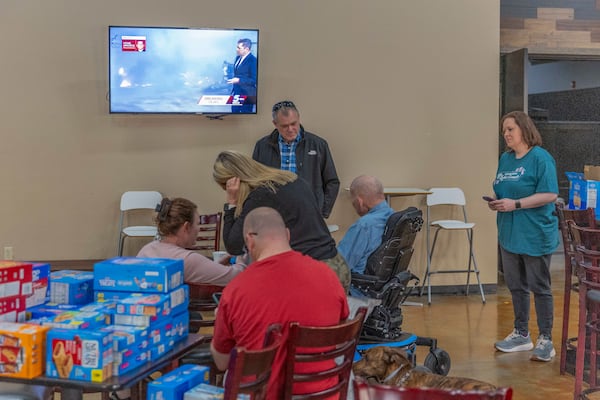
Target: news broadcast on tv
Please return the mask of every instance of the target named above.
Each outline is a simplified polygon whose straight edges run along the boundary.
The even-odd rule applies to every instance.
[[[257,114],[258,47],[258,29],[216,29],[109,26],[109,107],[111,113],[161,113],[218,114]]]

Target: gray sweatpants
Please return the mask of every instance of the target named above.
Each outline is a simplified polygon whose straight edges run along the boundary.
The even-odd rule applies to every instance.
[[[514,328],[522,334],[529,333],[530,299],[530,292],[534,293],[534,300],[539,334],[551,338],[553,323],[553,315],[554,311],[550,269],[551,254],[539,256],[531,256],[512,253],[501,247],[501,254],[505,281],[512,296],[514,315]]]

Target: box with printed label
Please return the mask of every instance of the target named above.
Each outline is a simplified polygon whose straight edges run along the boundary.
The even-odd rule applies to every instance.
[[[168,335],[174,338],[175,342],[176,343],[186,339],[189,333],[189,313],[186,311],[172,317],[172,322],[169,324],[167,324],[167,330],[169,333]]]
[[[17,297],[0,298],[0,321],[11,322],[24,322],[26,319],[26,308],[25,310],[27,296],[15,296]]]
[[[44,373],[45,355],[44,347],[46,335],[50,328],[37,325],[6,322],[0,322],[0,376],[8,376],[24,378],[34,378]]]
[[[185,392],[184,396],[184,400],[223,400],[224,388],[210,385],[205,383],[202,383]],[[238,394],[237,397],[238,400],[250,400],[250,396],[246,394]]]
[[[123,351],[129,349],[143,350],[149,348],[149,329],[144,327],[129,326],[123,325],[110,325],[105,328],[113,332],[113,349],[116,351]]]
[[[26,298],[26,308],[28,308],[43,304],[50,301],[49,288],[50,264],[46,263],[32,263],[32,293]]]
[[[119,376],[128,372],[136,368],[149,361],[151,356],[150,354],[150,350],[139,351],[135,352],[130,350],[117,353],[115,359],[113,363],[113,375]]]
[[[57,315],[62,313],[66,311],[74,311],[78,310],[79,306],[78,305],[64,304],[60,304],[50,302],[30,308],[27,311],[28,319],[38,319],[44,317],[49,317]]]
[[[149,340],[151,347],[157,345],[161,343],[166,343],[171,333],[170,331],[172,324],[172,317],[163,317],[158,321],[152,324],[149,328]],[[174,340],[172,343],[174,344]]]
[[[185,392],[199,384],[209,382],[210,368],[206,366],[187,364],[179,367],[149,383],[147,387],[147,400],[182,400]]]
[[[140,292],[120,291],[98,290],[94,290],[94,297],[95,301],[101,301],[120,300],[126,298],[130,296],[134,293],[138,293]]]
[[[183,285],[173,290],[169,293],[170,299],[170,314],[172,315],[179,314],[184,311],[188,311],[189,301],[189,287],[187,284],[183,284]]]
[[[16,261],[0,261],[0,298],[3,298],[15,296],[29,296],[32,292],[32,264]]]
[[[65,311],[61,313],[53,316],[46,317],[47,321],[42,323],[45,326],[49,326],[54,328],[73,329],[84,330],[101,328],[106,327],[108,322],[110,322],[106,314],[102,312],[93,311],[89,312],[81,311]]]
[[[139,292],[142,293],[167,293],[183,284],[183,260],[153,258],[119,257],[96,263],[94,266],[94,290],[101,291],[107,290]]]
[[[600,207],[597,207],[597,202],[598,192],[600,189],[600,181],[586,180],[582,173],[570,172],[565,172],[569,181],[569,196],[568,209],[583,210],[589,208],[595,208],[596,219],[600,219]]]
[[[129,297],[119,300],[116,309],[117,314],[136,315],[159,316],[164,316],[169,315],[170,309],[170,298],[169,294],[163,294],[155,293],[151,294],[133,293]]]
[[[104,329],[90,330],[78,330],[53,328],[48,332],[46,340],[46,375],[50,377],[62,378],[96,382],[102,382],[113,375],[113,354],[112,333]]]
[[[115,314],[113,314],[113,323],[117,325],[125,325],[141,327],[148,327],[152,324],[156,323],[158,320],[158,316],[139,315]]]
[[[50,296],[51,302],[66,304],[87,304],[93,301],[94,296],[93,289],[93,273],[85,271],[67,270],[55,271],[50,273]]]

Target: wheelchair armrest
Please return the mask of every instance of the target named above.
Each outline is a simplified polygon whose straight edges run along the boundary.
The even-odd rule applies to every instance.
[[[379,280],[376,276],[360,274],[356,273],[352,273],[351,276],[351,283],[356,286],[360,286],[363,287],[367,286],[371,286],[379,281]]]

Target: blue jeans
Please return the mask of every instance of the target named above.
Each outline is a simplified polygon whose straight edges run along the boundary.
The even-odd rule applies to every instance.
[[[529,332],[530,300],[530,292],[533,292],[539,334],[551,338],[553,323],[553,315],[554,311],[550,269],[551,254],[539,256],[531,256],[512,253],[501,247],[501,253],[505,283],[511,292],[515,319],[514,326],[519,333],[524,334]]]

